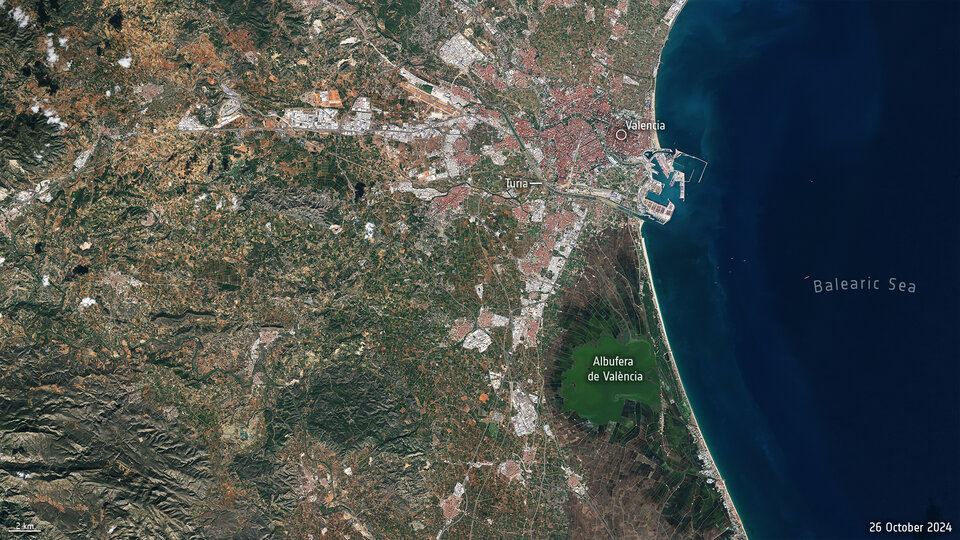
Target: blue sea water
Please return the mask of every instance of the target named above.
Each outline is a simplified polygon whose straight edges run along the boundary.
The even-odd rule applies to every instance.
[[[643,227],[665,323],[686,388],[706,439],[752,539],[911,537],[907,535],[869,534],[869,522],[924,523],[931,517],[952,522],[955,537],[960,529],[960,141],[960,2],[805,2],[781,0],[691,0],[680,14],[663,54],[657,85],[657,119],[666,123],[660,143],[709,160],[703,183],[688,185],[686,201],[667,225]],[[862,279],[879,279],[880,290],[814,293],[813,280]],[[890,278],[915,283],[915,293],[887,290]]]

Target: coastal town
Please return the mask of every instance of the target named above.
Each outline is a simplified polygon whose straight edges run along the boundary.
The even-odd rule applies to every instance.
[[[36,41],[39,57],[8,73],[21,134],[2,166],[11,174],[0,195],[0,285],[11,293],[0,309],[0,331],[20,353],[10,371],[67,373],[56,384],[15,388],[40,405],[84,404],[53,422],[80,428],[76,444],[41,441],[23,450],[29,462],[50,461],[72,478],[0,474],[17,512],[46,532],[76,534],[79,522],[99,533],[154,536],[495,538],[513,536],[746,538],[736,510],[696,424],[666,340],[640,227],[668,225],[703,179],[707,162],[659,144],[669,126],[654,114],[660,52],[684,2],[546,2],[492,4],[379,2],[372,8],[343,1],[217,4],[200,11],[177,0],[161,14],[119,4],[84,6],[82,25],[41,2],[44,12],[11,0],[2,6],[24,56]],[[575,408],[592,395],[570,377],[573,352],[603,337],[639,350],[637,372],[596,375],[601,382],[638,386],[606,403],[602,415]],[[121,483],[104,454],[125,471]]]
[[[401,178],[389,185],[390,192],[409,193],[431,205],[433,215],[458,210],[469,195],[512,201],[524,190],[527,201],[512,210],[519,219],[542,224],[542,239],[516,261],[525,280],[522,310],[511,322],[512,333],[511,348],[537,344],[544,311],[586,223],[590,200],[633,218],[666,224],[685,197],[687,180],[684,172],[675,169],[674,161],[685,153],[658,148],[656,130],[665,128],[662,122],[641,122],[626,113],[615,113],[604,93],[581,85],[572,88],[550,89],[544,104],[560,124],[551,129],[539,130],[523,117],[507,118],[480,103],[468,88],[414,74],[404,67],[393,75],[408,100],[421,106],[408,118],[394,118],[369,96],[355,96],[347,109],[340,94],[351,95],[352,89],[327,88],[301,94],[300,101],[310,107],[291,107],[259,117],[243,114],[242,99],[233,89],[220,86],[226,98],[209,128],[189,113],[178,122],[179,131],[199,133],[234,131],[240,136],[271,131],[282,137],[325,135],[377,138],[395,162],[402,163],[410,157],[399,146],[417,144],[436,149],[426,154],[427,162],[401,169]],[[478,191],[469,170],[484,159],[500,167],[507,164],[509,155],[533,166],[537,179],[517,181],[501,174],[495,185]],[[460,33],[441,46],[441,58],[459,70],[467,70],[485,57]],[[492,341],[482,323],[457,321],[450,339],[484,353]],[[499,138],[473,152],[469,149],[471,136],[481,127],[489,128]],[[555,214],[545,215],[550,198],[569,199],[573,204]],[[543,187],[536,194],[528,190]],[[615,182],[605,180],[615,174]]]
[[[399,87],[408,93],[407,99],[425,106],[423,114],[408,121],[393,121],[389,114],[373,106],[371,97],[357,96],[349,109],[344,111],[338,88],[312,91],[301,96],[299,100],[313,107],[291,107],[259,119],[242,115],[240,96],[226,86],[221,87],[228,98],[220,108],[214,123],[207,127],[191,114],[184,116],[177,125],[180,131],[203,133],[233,131],[241,135],[269,130],[286,137],[312,133],[346,136],[377,136],[387,141],[409,144],[419,141],[439,149],[427,156],[435,163],[425,170],[411,169],[406,172],[411,181],[402,183],[400,191],[422,190],[418,193],[438,193],[431,183],[459,178],[470,167],[487,156],[496,165],[505,165],[507,154],[520,148],[539,167],[561,165],[555,178],[550,179],[547,190],[553,195],[597,200],[620,210],[633,217],[663,224],[670,220],[679,203],[685,200],[687,179],[685,173],[674,166],[675,159],[686,156],[702,163],[698,171],[701,179],[707,162],[678,151],[657,147],[656,131],[665,127],[662,122],[640,122],[623,113],[626,119],[601,117],[601,121],[620,128],[607,130],[605,139],[595,135],[593,126],[585,125],[552,133],[535,130],[524,120],[518,118],[519,132],[511,122],[504,123],[499,113],[483,107],[465,87],[432,83],[404,68],[398,71]],[[458,34],[445,45],[445,60],[464,70],[480,55],[462,35]],[[471,133],[480,124],[498,131],[500,142],[482,147],[478,154],[464,149]],[[577,88],[567,94],[560,93],[551,105],[560,108],[569,107],[584,88]],[[613,170],[622,171],[627,180],[614,186],[603,186],[604,173]],[[530,185],[525,179],[522,185],[504,176],[505,192]],[[597,94],[595,106],[606,113],[610,106]],[[533,185],[544,185],[542,174]],[[637,143],[651,144],[654,148],[646,148]],[[589,111],[574,109],[574,115]],[[570,174],[562,174],[569,164]]]

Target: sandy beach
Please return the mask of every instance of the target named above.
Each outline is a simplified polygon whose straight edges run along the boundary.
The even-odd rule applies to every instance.
[[[733,526],[734,538],[747,540],[747,536],[740,517],[702,434],[693,409],[688,398],[671,349],[662,316],[653,281],[651,269],[644,239],[640,233],[644,221],[636,221],[636,235],[640,240],[638,254],[646,274],[644,279],[649,286],[657,313],[657,322],[667,349],[667,354],[670,366],[676,379],[679,384],[680,394],[689,407],[691,412],[689,424],[692,434],[698,445],[705,467],[717,481],[715,485],[722,496]]]
[[[636,235],[640,240],[640,247],[638,254],[646,274],[646,281],[649,285],[657,313],[657,320],[666,347],[670,366],[679,385],[680,392],[690,409],[691,413],[689,421],[689,426],[698,446],[706,468],[711,472],[716,481],[717,488],[722,497],[731,520],[735,538],[747,540],[747,535],[733,501],[718,469],[698,424],[695,413],[687,395],[670,346],[658,300],[646,247],[641,231],[643,221],[636,221]],[[654,75],[654,82],[650,100],[651,121],[657,121],[656,114],[656,77],[662,57],[662,47]],[[686,4],[686,0],[677,0],[671,10],[674,14],[667,23],[671,27]],[[652,144],[655,150],[662,149],[659,142],[658,131],[653,130]]]

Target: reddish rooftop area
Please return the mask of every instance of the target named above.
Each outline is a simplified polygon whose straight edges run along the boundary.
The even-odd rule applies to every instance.
[[[446,195],[432,199],[430,213],[438,213],[458,208],[469,193],[470,187],[465,186],[457,186],[451,189]]]

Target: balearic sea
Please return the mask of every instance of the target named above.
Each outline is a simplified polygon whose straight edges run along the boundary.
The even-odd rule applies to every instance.
[[[664,320],[684,384],[705,437],[751,539],[913,537],[908,534],[870,534],[870,525],[925,524],[930,520],[951,522],[954,535],[960,536],[960,121],[960,2],[876,2],[765,0],[691,0],[679,15],[662,56],[657,85],[656,119],[666,123],[660,145],[704,157],[709,163],[702,183],[687,186],[687,199],[666,226],[649,224],[643,228]],[[815,293],[815,280],[867,280],[878,280],[879,289]],[[915,292],[900,292],[898,282],[914,283]],[[887,290],[893,277],[898,290]]]

